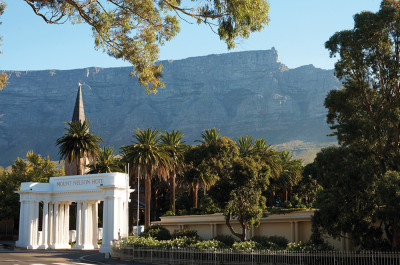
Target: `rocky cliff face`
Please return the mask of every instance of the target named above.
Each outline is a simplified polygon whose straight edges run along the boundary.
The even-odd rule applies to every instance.
[[[9,85],[0,94],[0,165],[5,166],[12,163],[18,156],[23,158],[28,150],[58,159],[56,139],[64,134],[64,122],[71,120],[77,90],[78,82],[87,84],[82,87],[86,118],[92,121],[92,131],[104,139],[106,145],[112,145],[117,149],[122,145],[132,144],[132,129],[152,127],[160,128],[162,131],[175,129],[184,131],[186,142],[191,143],[200,138],[202,130],[214,127],[221,128],[224,135],[234,138],[246,134],[267,139],[268,143],[277,144],[295,140],[324,142],[333,140],[325,136],[329,131],[325,121],[326,111],[322,104],[328,91],[340,87],[340,83],[333,75],[333,71],[317,69],[311,65],[292,69],[279,62],[277,51],[273,49],[265,51],[250,51],[191,58],[177,61],[162,61],[164,68],[163,79],[167,86],[159,90],[158,95],[146,95],[144,88],[139,86],[135,78],[128,76],[132,68],[92,68],[61,71],[57,70],[16,72],[9,71]]]

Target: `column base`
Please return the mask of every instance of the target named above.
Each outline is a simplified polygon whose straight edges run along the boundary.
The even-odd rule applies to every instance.
[[[40,249],[50,249],[50,245],[41,245],[37,248]]]
[[[26,248],[28,248],[28,244],[25,243],[20,241],[16,241],[15,243],[15,247]]]
[[[73,249],[81,249],[84,247],[81,245],[74,245]]]
[[[87,250],[90,249],[98,249],[98,245],[90,244],[84,244],[80,246],[82,250],[83,249]]]
[[[37,245],[29,245],[25,248],[30,249],[37,249],[40,247]]]
[[[68,244],[55,244],[50,247],[53,249],[69,249],[72,247]]]

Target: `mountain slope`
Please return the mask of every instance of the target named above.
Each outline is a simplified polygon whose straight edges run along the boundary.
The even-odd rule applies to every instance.
[[[55,143],[56,139],[64,134],[64,122],[71,120],[77,90],[78,82],[87,84],[83,87],[83,98],[86,117],[92,121],[92,131],[104,139],[106,145],[118,147],[132,143],[132,129],[154,126],[163,130],[183,130],[187,142],[192,143],[201,137],[202,130],[214,127],[221,128],[224,135],[234,138],[246,134],[267,139],[268,143],[279,144],[297,140],[307,142],[333,142],[332,137],[325,137],[329,132],[325,117],[326,113],[323,102],[328,91],[340,87],[340,83],[334,76],[332,70],[321,70],[310,65],[292,69],[279,62],[277,50],[273,50],[241,52],[190,58],[176,61],[163,61],[163,79],[167,86],[159,90],[158,95],[146,95],[144,88],[139,86],[135,78],[128,76],[132,68],[92,68],[71,70],[23,71],[7,71],[10,77],[8,86],[0,94],[0,165],[5,166],[13,162],[17,156],[23,157],[28,149],[43,155],[50,155],[52,159],[58,159]]]

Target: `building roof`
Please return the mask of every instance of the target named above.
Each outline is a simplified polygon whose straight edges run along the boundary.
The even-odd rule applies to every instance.
[[[77,95],[74,109],[72,119],[72,121],[80,121],[81,123],[86,120],[85,119],[84,109],[82,96],[81,85],[79,82],[79,86]]]

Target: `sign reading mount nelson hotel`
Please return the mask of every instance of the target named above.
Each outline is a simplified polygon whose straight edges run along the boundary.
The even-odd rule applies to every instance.
[[[76,249],[98,249],[97,241],[98,221],[98,203],[103,200],[103,238],[100,252],[110,252],[110,241],[117,239],[121,236],[128,236],[128,205],[129,195],[133,190],[129,189],[129,179],[127,174],[119,173],[108,173],[106,174],[82,175],[50,178],[49,183],[23,182],[19,191],[21,204],[20,213],[19,236],[16,246],[32,249],[42,248],[47,249],[69,248],[68,239],[70,214],[69,210],[71,203],[76,203]],[[43,202],[42,226],[39,228],[39,202]],[[38,237],[40,229],[42,236]]]

